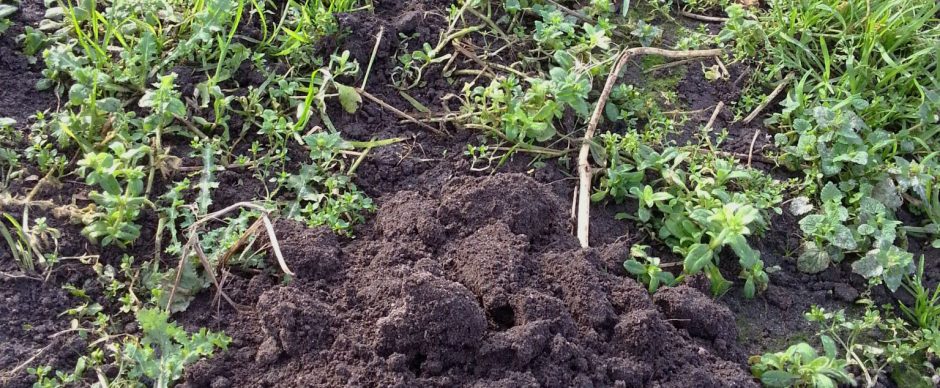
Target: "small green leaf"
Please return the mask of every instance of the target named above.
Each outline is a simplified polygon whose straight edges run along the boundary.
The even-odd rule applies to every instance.
[[[769,387],[777,388],[790,387],[801,379],[798,375],[783,371],[776,370],[772,370],[763,373],[761,376],[761,382]]]
[[[864,257],[853,263],[852,262],[852,271],[868,279],[879,276],[884,272],[884,268],[877,258],[879,250],[875,250],[870,252]]]
[[[835,341],[831,337],[827,335],[821,335],[820,338],[826,356],[832,359],[835,359],[837,355],[837,350]]]
[[[635,260],[628,260],[623,263],[625,269],[632,274],[636,275],[640,275],[646,273],[646,269],[644,265]]]
[[[797,258],[797,268],[802,272],[812,274],[820,272],[828,268],[831,261],[829,254],[825,250],[821,249],[813,242],[806,242],[803,246],[803,253]]]
[[[334,82],[339,95],[340,102],[344,110],[349,113],[355,113],[362,101],[361,95],[357,92],[355,88],[347,86]]]
[[[712,262],[713,252],[707,244],[694,244],[691,248],[686,256],[684,263],[685,270],[687,273],[694,274],[699,272],[707,265]]]
[[[834,225],[833,233],[829,240],[833,245],[846,250],[853,250],[857,248],[857,243],[850,229],[846,225],[841,224]]]

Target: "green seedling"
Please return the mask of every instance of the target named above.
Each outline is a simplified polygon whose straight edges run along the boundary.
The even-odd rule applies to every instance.
[[[751,371],[766,387],[800,387],[833,388],[841,384],[853,384],[854,380],[846,369],[846,362],[837,358],[836,349],[833,342],[824,341],[826,349],[825,355],[818,355],[815,349],[805,343],[799,343],[791,346],[783,352],[766,354],[752,359]]]
[[[18,9],[16,6],[8,4],[0,4],[0,35],[1,37],[11,25],[12,21],[9,19]]]
[[[660,265],[660,258],[649,256],[646,251],[650,247],[642,245],[634,245],[630,250],[631,259],[625,261],[623,265],[626,270],[631,274],[636,276],[639,281],[647,285],[649,293],[655,293],[661,285],[670,286],[675,285],[676,280],[673,274],[667,271],[663,271]]]

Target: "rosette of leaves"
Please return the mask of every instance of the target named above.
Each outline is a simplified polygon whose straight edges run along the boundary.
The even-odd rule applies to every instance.
[[[80,175],[84,176],[86,184],[97,186],[104,191],[92,191],[89,196],[98,205],[93,219],[82,231],[90,240],[99,242],[104,246],[112,244],[123,246],[137,239],[140,233],[140,226],[133,222],[138,218],[143,206],[148,203],[144,195],[144,168],[137,163],[150,153],[150,147],[142,145],[129,149],[121,142],[114,142],[109,146],[110,152],[90,152],[85,154],[83,159],[78,162]]]
[[[854,380],[846,369],[847,364],[845,360],[838,357],[835,344],[831,340],[823,342],[825,349],[825,354],[819,355],[814,348],[803,342],[791,346],[784,351],[776,353],[768,353],[751,360],[752,364],[751,369],[753,375],[759,379],[765,386],[779,388],[802,386],[820,388],[834,388],[841,384],[854,384]]]

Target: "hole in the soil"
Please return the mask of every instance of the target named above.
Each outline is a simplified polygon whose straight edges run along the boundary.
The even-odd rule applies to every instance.
[[[418,353],[411,359],[408,365],[409,370],[416,376],[414,377],[420,377],[422,364],[426,361],[427,357],[424,354]]]
[[[496,325],[498,330],[504,331],[515,326],[515,316],[514,311],[511,306],[507,305],[496,307],[490,310],[490,316]]]

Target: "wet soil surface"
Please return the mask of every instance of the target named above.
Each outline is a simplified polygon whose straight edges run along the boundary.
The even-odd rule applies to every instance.
[[[622,266],[631,246],[644,237],[634,225],[613,219],[616,212],[599,204],[592,209],[592,250],[580,249],[571,229],[570,208],[574,183],[570,167],[551,160],[538,165],[521,155],[493,174],[473,173],[463,152],[469,142],[477,145],[476,134],[452,130],[453,138],[438,137],[367,102],[355,115],[342,114],[338,106],[330,107],[330,115],[346,137],[358,140],[403,136],[407,141],[373,150],[357,171],[356,183],[375,199],[379,210],[355,230],[354,240],[285,220],[275,224],[282,251],[296,277],[288,282],[267,273],[229,275],[223,289],[242,309],[214,304],[214,291],[203,292],[186,311],[173,317],[189,329],[223,330],[234,339],[228,350],[187,368],[182,387],[415,386],[522,387],[536,386],[687,387],[756,387],[747,369],[747,355],[780,348],[813,335],[801,316],[812,303],[845,308],[865,285],[846,264],[815,275],[799,274],[792,256],[800,243],[795,217],[776,216],[764,238],[753,240],[772,272],[770,289],[755,300],[743,300],[736,290],[717,300],[707,294],[707,285],[697,280],[650,296],[642,285],[627,276]],[[69,320],[59,314],[80,303],[61,288],[70,283],[96,292],[93,272],[77,263],[63,266],[46,279],[0,277],[0,386],[27,387],[34,381],[20,365],[70,369],[87,344],[67,332]],[[389,85],[400,34],[418,34],[418,41],[436,41],[449,2],[374,0],[375,12],[338,16],[348,36],[323,43],[323,54],[345,48],[361,63],[368,63],[376,33],[384,32],[367,90],[390,104],[404,109],[412,105]],[[13,37],[42,17],[41,1],[25,1],[14,26],[0,41],[0,116],[15,117],[22,129],[32,113],[55,107],[54,97],[32,91],[41,68],[22,56]],[[681,81],[678,93],[690,111],[735,99],[740,92],[734,79],[748,69],[733,66],[731,80],[710,83],[691,75]],[[231,170],[221,173],[213,198],[216,208],[255,197],[265,186],[246,171]],[[410,94],[423,104],[437,109],[443,96],[460,91],[432,67],[425,76],[427,83]],[[90,248],[75,226],[62,225],[61,255],[80,255]],[[747,152],[758,125],[729,127],[729,152]],[[144,260],[152,253],[153,214],[143,215],[144,238],[130,250]],[[39,195],[67,204],[76,191],[66,181],[60,190]],[[14,271],[7,246],[0,246],[0,272]],[[716,126],[730,125],[734,118],[728,110],[717,117]],[[102,260],[115,263],[121,252],[106,249]],[[769,142],[765,132],[756,138],[755,153]],[[708,121],[710,110],[695,120]],[[735,280],[733,268],[725,276]]]

